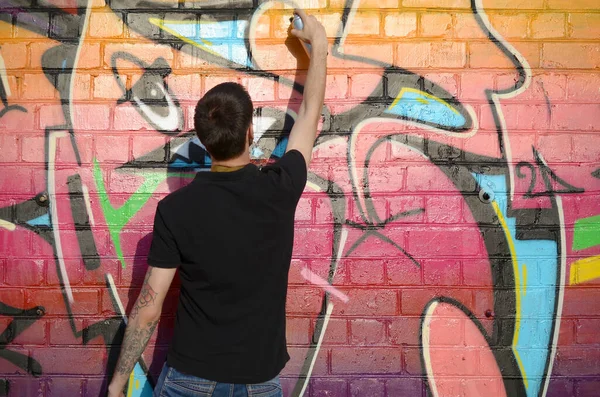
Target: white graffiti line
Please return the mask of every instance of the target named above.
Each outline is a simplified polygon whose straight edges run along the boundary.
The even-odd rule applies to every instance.
[[[10,231],[14,231],[16,229],[16,225],[14,223],[10,222],[0,219],[0,227]]]
[[[319,339],[317,344],[315,348],[315,353],[312,358],[309,368],[306,374],[305,382],[298,396],[303,396],[305,392],[308,385],[308,381],[309,381],[319,352],[323,341],[326,329],[334,307],[333,303],[328,303],[325,316],[323,322],[323,326],[319,335]]]
[[[338,34],[340,38],[339,44],[337,46],[336,50],[341,54],[345,54],[344,47],[346,38],[349,33],[350,27],[356,14],[360,4],[360,0],[353,0],[351,9],[347,16],[346,23],[341,22],[339,29]]]
[[[89,219],[91,226],[95,226],[95,221],[91,206],[91,200],[89,195],[89,191],[86,185],[82,183],[82,192],[84,197],[84,201],[88,214]]]
[[[118,294],[112,275],[110,273],[106,273],[105,276],[108,286],[109,284],[110,292],[111,294],[115,303],[117,304],[118,308],[118,313],[123,319],[126,325],[128,320],[128,319],[123,305]]]
[[[343,254],[343,250],[345,246],[347,240],[348,234],[348,230],[346,229],[342,229],[341,234],[340,243],[336,257],[336,267],[337,269],[337,264],[340,260]]]
[[[334,287],[325,280],[307,268],[303,268],[301,272],[302,277],[311,283],[322,288],[345,303],[349,301],[348,296]]]
[[[560,233],[561,244],[560,247],[560,264],[558,280],[559,280],[559,288],[556,305],[556,309],[554,327],[554,334],[552,339],[550,355],[541,396],[542,397],[546,396],[548,390],[550,378],[552,373],[558,342],[562,317],[562,311],[564,299],[564,293],[566,269],[566,254],[567,250],[566,243],[566,236],[563,205],[561,196],[557,195],[555,199],[559,217]]]
[[[177,130],[180,128],[181,120],[179,116],[178,108],[168,92],[163,85],[156,83],[155,84],[162,93],[167,103],[168,114],[166,116],[162,116],[153,111],[152,108],[142,101],[137,97],[132,97],[141,112],[150,120],[150,122],[157,126],[159,131],[165,131],[172,132]]]
[[[6,67],[1,52],[0,53],[0,78],[5,89],[6,95],[7,97],[11,96],[11,92],[10,87],[8,80],[8,76],[6,71]]]
[[[431,362],[430,347],[430,326],[434,311],[439,303],[435,301],[428,307],[424,315],[424,320],[422,324],[421,331],[422,335],[421,339],[422,343],[422,350],[426,373],[430,390],[432,397],[438,397],[439,395],[435,381]]]
[[[56,206],[56,180],[55,176],[56,146],[56,139],[68,136],[68,133],[64,131],[50,131],[48,134],[48,158],[47,185],[49,200],[50,218],[52,226],[56,256],[59,265],[59,269],[64,290],[67,296],[68,302],[71,304],[75,303],[64,261],[60,231],[60,223],[58,213]]]
[[[358,171],[358,167],[363,167],[364,162],[358,163],[356,156],[358,136],[364,127],[372,123],[396,123],[417,128],[417,129],[458,138],[469,138],[474,136],[479,130],[479,126],[475,111],[470,105],[464,107],[473,121],[473,127],[469,132],[461,133],[447,131],[415,121],[381,117],[374,117],[362,121],[356,126],[349,139],[348,155],[350,176],[352,185],[358,197],[357,204],[362,214],[366,214],[366,208],[363,188],[363,184],[359,182]],[[406,145],[402,145],[423,156],[425,159],[430,160],[424,153]],[[387,135],[406,135],[410,134],[411,130],[395,132]],[[417,133],[422,134],[422,132]]]
[[[73,127],[74,123],[74,107],[73,103],[75,88],[76,79],[74,75],[76,68],[79,64],[79,60],[81,53],[85,35],[87,34],[89,22],[91,16],[91,12],[92,6],[93,1],[87,1],[86,9],[83,23],[82,32],[77,48],[75,56],[73,63],[73,68],[72,75],[70,79],[69,96],[69,114],[70,120],[68,121]]]
[[[505,158],[508,164],[512,164],[512,153],[505,119],[499,101],[501,99],[506,99],[516,97],[528,89],[531,83],[532,75],[530,66],[525,57],[521,54],[495,30],[488,18],[481,0],[475,0],[475,5],[476,11],[488,31],[501,45],[513,55],[522,66],[525,74],[525,79],[522,85],[512,91],[501,93],[492,92],[491,99],[497,112],[498,117],[501,129],[503,146]],[[514,201],[515,182],[513,167],[509,166],[510,198]]]

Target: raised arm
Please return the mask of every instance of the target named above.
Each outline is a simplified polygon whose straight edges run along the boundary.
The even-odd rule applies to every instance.
[[[108,395],[118,397],[123,396],[123,390],[135,365],[143,352],[158,323],[163,303],[176,271],[176,268],[161,268],[149,267],[139,296],[133,308],[130,313],[116,369],[111,382]]]
[[[295,13],[301,18],[304,26],[302,30],[292,29],[291,34],[311,45],[309,66],[302,101],[297,118],[289,136],[287,151],[295,149],[302,153],[308,166],[311,160],[312,151],[317,132],[317,128],[323,106],[326,80],[326,65],[328,46],[324,27],[318,22],[314,16],[310,16],[300,9],[296,9]]]

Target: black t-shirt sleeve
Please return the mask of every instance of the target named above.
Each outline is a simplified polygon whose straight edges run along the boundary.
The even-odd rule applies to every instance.
[[[152,242],[148,256],[148,263],[150,266],[162,268],[174,268],[178,267],[181,261],[180,253],[172,234],[165,222],[161,209],[161,205],[159,204],[156,211],[154,222]]]
[[[284,154],[278,162],[273,166],[280,168],[286,175],[289,179],[294,200],[297,202],[302,194],[304,190],[307,180],[307,166],[303,155],[298,150],[292,149]]]

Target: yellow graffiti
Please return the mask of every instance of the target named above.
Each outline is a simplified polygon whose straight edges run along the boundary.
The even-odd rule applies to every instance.
[[[420,96],[424,97],[432,101],[440,103],[446,107],[455,114],[460,115],[460,113],[453,107],[445,101],[437,97],[417,89],[407,87],[403,87],[400,91],[393,103],[389,106],[390,110],[394,108],[406,93],[413,93]],[[427,99],[417,97],[416,100],[421,103],[427,105],[428,103]]]
[[[577,260],[573,263],[570,268],[570,284],[573,285],[584,283],[595,279],[600,277],[600,255]]]
[[[516,297],[515,330],[513,338],[512,347],[513,351],[521,372],[525,386],[528,387],[528,382],[527,375],[518,351],[516,347],[518,343],[520,331],[521,313],[521,298],[524,294],[524,285],[521,276],[518,264],[515,246],[507,224],[505,219],[496,201],[492,201],[492,205],[498,217],[500,223],[504,231],[509,247],[512,260],[513,269],[515,280]],[[525,269],[524,272],[526,274]]]
[[[128,386],[127,397],[133,396],[132,395],[133,391],[134,375],[134,369],[130,374]]]
[[[160,19],[156,18],[149,18],[149,22],[150,22],[161,29],[167,32],[185,42],[201,49],[214,55],[221,57],[221,55],[211,50],[210,47],[213,44],[210,41],[200,38],[196,41],[182,35],[181,34],[165,25],[166,24],[187,24],[196,23],[198,22],[182,21],[164,21]]]

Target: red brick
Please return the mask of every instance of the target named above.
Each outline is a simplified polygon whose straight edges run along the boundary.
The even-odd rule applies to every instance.
[[[461,205],[464,199],[460,196],[451,196],[439,195],[437,196],[430,196],[426,198],[426,209],[425,213],[429,224],[444,224],[459,223],[462,218]]]
[[[384,379],[377,379],[367,378],[363,379],[359,378],[355,378],[350,381],[350,396],[354,397],[371,396],[385,396],[385,383]]]
[[[460,285],[460,274],[461,272],[459,259],[442,259],[436,260],[430,259],[426,259],[420,262],[423,269],[424,281],[424,285]]]
[[[289,347],[288,352],[290,356],[290,360],[285,367],[284,374],[290,374],[296,376],[300,374],[304,365],[307,355],[312,348],[304,347]],[[327,374],[327,360],[328,350],[322,348],[319,352],[318,357],[313,368],[313,374]]]
[[[66,318],[54,318],[49,321],[49,343],[52,345],[81,345],[81,339],[75,337],[71,327],[71,321],[73,322],[77,331],[81,331],[83,328],[83,320],[76,318],[70,320]]]
[[[288,317],[286,323],[286,340],[289,345],[307,345],[310,343],[309,336],[311,331],[310,326],[310,320],[307,318]]]
[[[594,43],[544,43],[542,50],[542,67],[549,69],[555,68],[576,69],[592,69],[600,67],[600,44]]]
[[[573,395],[585,397],[589,396],[593,396],[597,394],[598,390],[600,390],[600,380],[596,379],[584,379],[577,381],[575,388],[575,393],[569,395]],[[564,394],[562,395],[566,395],[568,394]]]
[[[310,386],[310,396],[318,397],[341,396],[347,396],[348,385],[346,379],[339,379],[317,378],[315,377],[311,379]]]
[[[536,38],[554,38],[565,37],[565,23],[566,19],[565,14],[553,13],[540,13],[533,16],[530,27],[531,37]]]
[[[43,305],[48,315],[68,315],[67,309],[63,295],[59,290],[53,288],[51,289],[28,289],[26,295],[26,301],[27,305]],[[99,295],[98,290],[92,289],[77,290],[73,289],[74,304],[72,304],[72,315],[98,314]]]
[[[78,377],[56,377],[50,380],[49,380],[47,392],[46,397],[54,397],[71,396],[75,397],[79,396],[83,396],[83,385],[84,381]]]
[[[402,256],[395,260],[392,260],[386,263],[386,268],[387,282],[391,285],[422,285],[422,270],[415,265],[410,259],[404,256]]]
[[[582,38],[597,39],[600,35],[600,14],[594,13],[572,13],[568,15],[569,38]]]
[[[451,37],[453,32],[452,25],[452,14],[448,13],[440,13],[429,12],[420,14],[420,27],[419,36],[426,37]]]
[[[596,289],[576,288],[565,288],[564,301],[563,316],[567,317],[578,316],[586,316],[590,314],[590,309],[594,309],[588,304],[591,302],[598,302],[600,298],[600,290]]]
[[[600,328],[600,319],[577,319],[576,336],[576,340],[578,344],[600,344],[600,335],[597,333]],[[561,329],[565,324],[561,325]]]
[[[392,290],[372,289],[358,289],[348,290],[344,289],[343,292],[347,294],[349,298],[348,303],[337,303],[334,307],[334,313],[342,315],[355,315],[368,316],[391,315],[397,314],[397,298],[396,291]]]
[[[323,292],[317,287],[308,288],[306,287],[290,287],[288,290],[288,294],[286,308],[287,313],[302,313],[313,314],[319,312],[323,298]]]
[[[334,317],[329,319],[325,334],[323,338],[323,342],[325,345],[338,344],[342,344],[346,345],[348,342],[348,323],[346,319],[342,318],[336,318]],[[314,320],[311,329],[311,335],[316,328],[316,324]],[[317,343],[317,335],[313,335],[313,343]]]
[[[18,286],[38,286],[43,284],[44,278],[45,261],[41,259],[13,258],[15,259],[7,259],[7,270],[5,277],[5,282],[7,285]]]
[[[402,371],[401,356],[400,350],[387,348],[337,348],[332,350],[332,374],[362,374],[366,373],[373,374],[381,373],[382,374],[397,374]]]
[[[29,100],[33,100],[54,99],[56,90],[52,84],[44,74],[25,74],[23,78],[22,93],[21,98]]]
[[[34,348],[42,348],[40,345],[45,345],[47,340],[47,335],[46,328],[47,323],[43,319],[39,319],[30,326],[24,330],[17,336],[15,338],[11,344],[11,346],[23,346],[38,345],[38,346]],[[0,324],[0,330],[5,330],[12,319],[6,318],[2,318]]]
[[[384,263],[380,260],[370,260],[353,260],[349,261],[350,273],[350,279],[352,284],[367,285],[375,285],[384,283]]]
[[[8,380],[10,383],[10,388],[9,395],[22,396],[44,396],[47,389],[47,379],[34,378],[30,376],[25,377],[21,376],[20,377],[10,378]],[[27,352],[20,351],[20,353],[27,355]],[[13,364],[8,364],[15,368]],[[11,348],[10,350],[15,350]]]
[[[33,358],[37,360],[41,363],[51,363],[53,364],[44,366],[44,375],[56,375],[71,374],[80,376],[91,375],[99,375],[104,373],[106,364],[106,350],[103,348],[84,347],[86,348],[63,348],[41,349],[36,349],[32,352]]]
[[[421,319],[417,317],[409,317],[404,316],[395,318],[390,322],[388,327],[391,343],[396,345],[419,346],[420,340],[419,341],[421,330]]]
[[[401,314],[406,315],[418,316],[422,315],[424,309],[427,303],[440,294],[440,292],[433,289],[407,289],[402,291],[402,299]],[[459,301],[463,305],[467,307],[471,307],[473,299],[471,290],[445,288],[443,291],[443,295],[451,297]]]
[[[585,347],[574,347],[566,346],[558,349],[554,366],[554,372],[556,375],[573,376],[576,374],[578,376],[600,376],[600,362],[597,358],[600,354],[600,347],[593,347],[589,346]]]
[[[386,325],[382,320],[361,319],[350,320],[350,325],[351,345],[374,345],[386,343],[386,331],[385,333]]]

